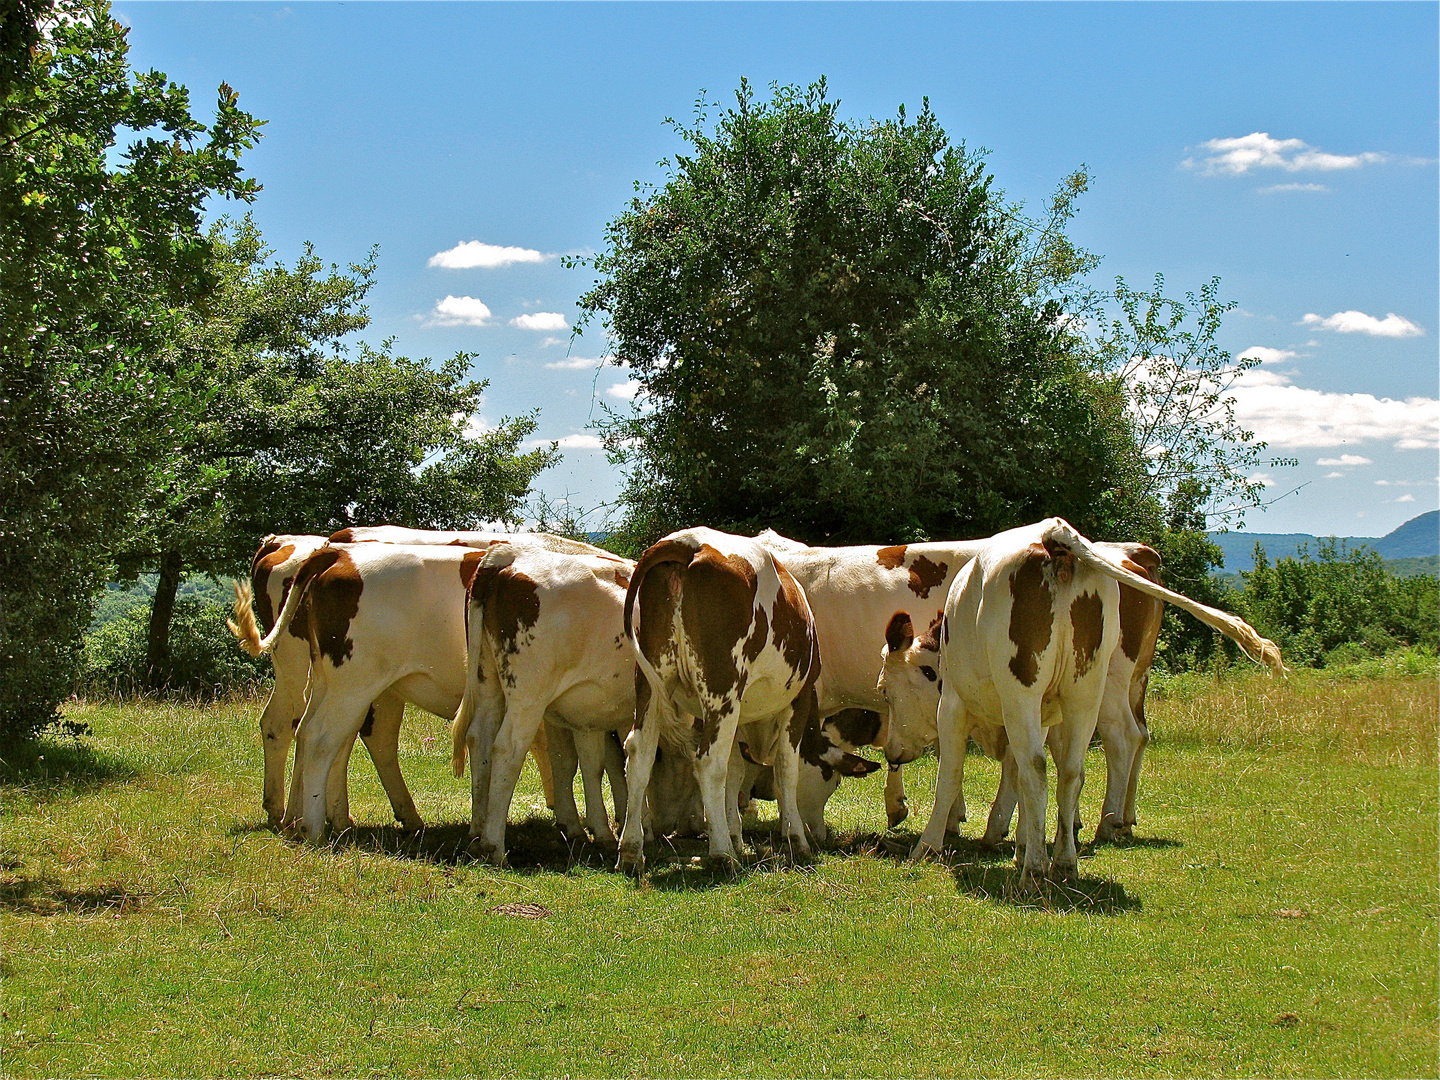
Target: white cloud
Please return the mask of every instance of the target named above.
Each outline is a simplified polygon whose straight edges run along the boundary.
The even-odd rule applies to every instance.
[[[1187,158],[1182,164],[1188,168],[1201,168],[1204,175],[1244,175],[1253,169],[1276,168],[1291,172],[1343,170],[1388,160],[1388,154],[1366,152],[1354,155],[1339,155],[1323,152],[1298,139],[1274,139],[1266,132],[1254,132],[1241,137],[1213,139],[1199,145],[1199,149],[1210,153],[1201,159]]]
[[[509,324],[514,327],[528,330],[543,331],[558,331],[568,329],[568,323],[563,314],[548,312],[536,312],[538,313],[521,315],[511,319]]]
[[[1332,472],[1324,475],[1323,479],[1344,478],[1347,474],[1340,472]]]
[[[559,447],[569,449],[602,449],[604,444],[600,438],[594,435],[586,434],[572,434],[558,439]]]
[[[1330,190],[1326,185],[1315,183],[1288,183],[1286,184],[1279,184],[1257,189],[1258,192],[1264,194],[1293,191],[1314,192],[1326,192]]]
[[[1258,472],[1248,477],[1248,481],[1252,483],[1258,483],[1265,487],[1272,487],[1276,485],[1272,475],[1268,473]]]
[[[1275,447],[1295,448],[1316,447],[1337,447],[1373,441],[1391,442],[1396,449],[1431,449],[1440,447],[1440,399],[1420,397],[1398,400],[1361,393],[1333,393],[1293,386],[1289,377],[1272,369],[1258,368],[1244,373],[1232,391],[1238,422]]]
[[[1423,329],[1406,319],[1394,313],[1388,313],[1383,320],[1356,310],[1349,310],[1326,317],[1313,313],[1307,313],[1301,321],[1303,325],[1310,325],[1340,333],[1362,333],[1373,336],[1403,338],[1423,335]]]
[[[1322,466],[1361,466],[1373,464],[1371,459],[1358,455],[1344,454],[1337,458],[1319,458],[1315,464]]]
[[[432,312],[428,325],[453,326],[459,325],[480,326],[490,325],[491,311],[481,300],[472,297],[447,295],[444,299],[437,302]]]
[[[1294,358],[1298,355],[1295,351],[1259,346],[1253,346],[1238,355],[1237,359],[1258,358],[1262,364],[1271,364],[1283,362]]]
[[[546,261],[550,257],[535,250],[509,246],[496,246],[477,241],[461,242],[456,247],[437,253],[429,259],[428,266],[452,269],[485,268],[496,268],[518,263],[537,263]]]
[[[603,363],[604,358],[570,357],[559,361],[544,363],[545,368],[555,370],[585,370],[599,367]]]
[[[541,346],[546,348],[555,346],[565,344],[566,340],[562,338],[552,336],[548,336],[541,342]]]
[[[606,389],[605,393],[609,396],[620,400],[633,401],[640,389],[639,381],[632,379],[625,382],[615,384]]]
[[[1407,493],[1394,500],[1397,503],[1415,502],[1415,497],[1412,495]]]

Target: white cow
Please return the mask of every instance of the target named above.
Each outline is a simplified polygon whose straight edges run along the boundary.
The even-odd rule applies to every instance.
[[[935,723],[941,757],[934,809],[911,857],[940,851],[951,810],[960,795],[965,741],[972,728],[1003,728],[1013,760],[1021,810],[1015,848],[1024,886],[1033,887],[1044,875],[1070,879],[1078,873],[1074,823],[1083,776],[1084,754],[1096,725],[1114,650],[1120,639],[1119,582],[1182,608],[1234,639],[1277,672],[1285,671],[1278,648],[1240,619],[1195,602],[1107,559],[1063,520],[1055,518],[993,536],[952,585],[939,628],[939,708]],[[923,744],[924,704],[891,699],[892,717],[885,753],[892,762],[913,759]],[[1044,749],[1047,742],[1057,765],[1057,823],[1053,858],[1047,858],[1043,834],[1046,812]]]
[[[310,695],[298,731],[296,773],[287,814],[300,820],[311,838],[321,836],[327,817],[343,828],[346,821],[323,780],[364,725],[372,702],[385,696],[410,701],[435,714],[452,718],[463,694],[465,679],[464,595],[469,579],[485,553],[463,546],[405,546],[377,543],[329,544],[312,554],[299,569],[276,624],[263,641],[247,635],[243,643],[256,654],[270,650],[288,631],[304,602],[302,625],[311,656]],[[579,821],[566,783],[556,789],[557,819],[578,831]]]
[[[472,763],[472,854],[496,863],[504,861],[507,813],[526,750],[547,722],[570,731],[577,745],[591,747],[594,764],[583,769],[587,823],[596,841],[614,848],[616,841],[601,795],[600,761],[611,733],[627,734],[634,720],[635,661],[623,628],[624,599],[635,564],[615,556],[567,555],[500,544],[487,550],[472,579],[467,607],[468,643],[465,693],[453,721],[453,765],[457,776],[462,775],[468,745]],[[625,800],[624,787],[615,789],[617,812]]]

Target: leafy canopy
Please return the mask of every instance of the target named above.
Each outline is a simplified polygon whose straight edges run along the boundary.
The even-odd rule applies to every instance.
[[[1069,296],[1096,260],[1067,241],[1063,228],[1088,180],[1083,170],[1060,185],[1045,221],[1030,221],[996,189],[980,155],[950,141],[926,103],[917,116],[859,123],[841,120],[822,80],[807,88],[773,86],[769,101],[758,101],[746,82],[710,130],[703,103],[694,128],[670,122],[691,148],[673,159],[663,188],[643,188],[607,229],[607,249],[591,263],[600,276],[581,302],[586,321],[601,317],[612,338],[614,356],[640,385],[633,415],[609,414],[603,428],[613,459],[628,467],[627,526],[638,541],[695,522],[746,530],[768,525],[811,542],[850,543],[985,534],[1056,512],[1093,532],[1109,532],[1142,516],[1139,461],[1120,392],[1094,374],[1063,318]]]

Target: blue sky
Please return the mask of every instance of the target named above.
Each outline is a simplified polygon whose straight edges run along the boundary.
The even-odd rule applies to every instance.
[[[572,343],[568,330],[591,275],[562,267],[555,255],[594,250],[636,180],[664,180],[657,161],[681,147],[663,118],[689,119],[699,92],[726,103],[741,80],[807,83],[824,74],[846,117],[887,116],[926,97],[953,140],[990,150],[989,165],[1008,196],[1038,206],[1063,176],[1084,162],[1095,176],[1071,235],[1103,258],[1097,283],[1122,275],[1135,287],[1163,271],[1170,293],[1197,289],[1213,275],[1240,307],[1227,318],[1221,342],[1236,354],[1258,348],[1266,361],[1237,398],[1242,418],[1299,468],[1268,469],[1274,496],[1305,486],[1245,523],[1253,531],[1380,535],[1437,504],[1437,337],[1440,333],[1436,159],[1439,9],[1435,4],[659,4],[125,3],[114,9],[130,26],[131,60],[187,85],[202,113],[223,79],[268,126],[245,167],[265,188],[252,210],[268,241],[288,261],[310,240],[323,258],[345,263],[381,247],[368,339],[395,336],[399,352],[440,359],[460,349],[478,354],[475,375],[490,379],[483,419],[541,409],[538,435],[563,441],[566,461],[542,476],[540,488],[588,507],[612,499],[620,485],[585,426],[603,403],[626,409],[624,370],[577,363],[605,353],[598,331]]]

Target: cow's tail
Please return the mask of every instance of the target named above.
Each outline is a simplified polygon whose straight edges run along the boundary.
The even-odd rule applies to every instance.
[[[498,687],[502,686],[492,644],[484,626],[486,608],[499,572],[513,563],[518,553],[513,545],[501,542],[493,544],[487,549],[467,589],[466,610],[467,653],[465,691],[452,723],[452,769],[457,777],[463,776],[468,746],[467,737],[481,699],[483,684],[487,681]]]
[[[248,582],[237,581],[234,582],[235,599],[233,607],[234,619],[228,619],[226,625],[238,640],[240,647],[253,658],[261,655],[261,636],[254,612],[252,585]]]
[[[327,543],[307,557],[296,573],[281,610],[271,630],[263,639],[251,640],[239,634],[241,647],[252,656],[257,656],[270,652],[280,635],[289,627],[302,600],[314,580],[337,561],[342,553]]]
[[[1140,592],[1179,607],[1236,642],[1251,659],[1268,667],[1273,674],[1283,675],[1287,672],[1278,645],[1261,636],[1243,619],[1200,603],[1154,582],[1107,559],[1092,547],[1088,541],[1063,519],[1053,518],[1046,526],[1042,538],[1047,547],[1053,544],[1070,552],[1078,561],[1096,571],[1124,583]]]

